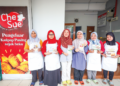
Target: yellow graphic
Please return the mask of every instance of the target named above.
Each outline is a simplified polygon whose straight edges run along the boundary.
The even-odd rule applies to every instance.
[[[0,57],[2,58],[2,62],[4,62],[8,63],[8,58],[5,56]]]
[[[25,72],[29,71],[28,70],[28,65],[21,65],[17,67],[16,68]]]
[[[20,52],[21,52],[20,48],[19,51]]]
[[[17,57],[12,54],[11,55],[10,54],[8,58],[9,62],[13,68],[17,68],[15,67],[19,66],[20,63]]]
[[[12,68],[10,65],[10,64],[2,62],[1,64],[2,70],[4,73],[8,74],[8,73]]]
[[[20,63],[20,65],[28,65],[28,61],[23,61],[25,62]]]
[[[7,53],[7,50],[4,51]]]
[[[22,53],[25,54],[27,52]]]
[[[20,62],[23,62],[23,58],[22,57],[20,54],[17,54],[16,56]]]
[[[9,74],[25,74],[23,71],[15,69],[11,69],[8,73]]]
[[[1,58],[2,60],[1,64],[2,70],[3,73],[8,74],[26,74],[24,73],[28,72],[28,61],[23,61],[23,58],[21,54],[17,54],[16,56],[12,54],[11,53],[8,57],[7,59],[7,57],[3,55]],[[5,52],[7,52],[6,50]]]
[[[12,52],[12,49],[10,49],[10,52]]]

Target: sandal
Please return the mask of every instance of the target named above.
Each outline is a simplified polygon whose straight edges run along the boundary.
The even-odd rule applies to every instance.
[[[32,86],[36,85],[35,84],[35,82],[33,82],[29,85]]]
[[[97,80],[93,80],[94,83],[97,84],[98,84],[98,81]]]
[[[84,85],[84,82],[83,81],[79,81],[81,85]]]
[[[72,85],[72,82],[69,80],[67,80],[67,84],[70,85]]]
[[[114,86],[113,82],[112,81],[108,81],[108,82],[110,86]]]
[[[74,82],[75,85],[78,85],[78,81],[76,79]]]
[[[65,81],[62,82],[63,86],[67,86],[67,82]]]
[[[105,84],[107,84],[107,80],[105,79],[104,78],[102,82]]]
[[[89,83],[92,81],[89,79],[87,79],[86,82]]]
[[[41,81],[40,80],[39,85],[42,85],[43,83],[43,81]]]

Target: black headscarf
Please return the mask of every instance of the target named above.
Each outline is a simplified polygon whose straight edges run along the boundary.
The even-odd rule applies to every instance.
[[[109,32],[106,34],[106,38],[108,34],[109,35],[113,37],[113,40],[111,41],[106,40],[107,45],[115,45],[116,44],[115,37],[113,32]]]

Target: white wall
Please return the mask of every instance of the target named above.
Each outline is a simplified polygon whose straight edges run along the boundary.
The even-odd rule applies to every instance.
[[[65,24],[64,20],[65,16],[64,18],[65,14],[65,0],[32,0],[32,5],[33,21],[33,29],[37,30],[39,38],[43,40],[46,40],[47,36],[48,29],[49,30],[51,29],[55,31],[56,36],[57,40],[59,38],[61,34],[64,29],[64,22]]]
[[[28,17],[29,29],[32,29],[32,25],[31,14],[31,0],[0,0],[0,6],[27,6],[28,10]],[[3,74],[2,77],[4,79],[31,79],[32,78],[31,74]]]
[[[77,18],[79,19],[79,22],[75,24],[77,25],[75,26],[82,26],[82,31],[86,33],[87,29],[87,26],[95,26],[95,31],[97,31],[97,12],[86,12],[82,11],[80,12],[65,12],[65,23],[74,23],[74,19]]]

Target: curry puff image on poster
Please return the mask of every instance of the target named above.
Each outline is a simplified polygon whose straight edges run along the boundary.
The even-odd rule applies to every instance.
[[[0,7],[0,58],[2,62],[1,63],[2,70],[2,74],[29,74],[30,72],[28,70],[28,55],[25,51],[24,53],[24,47],[25,43],[29,37],[28,17],[27,8],[28,7]]]

